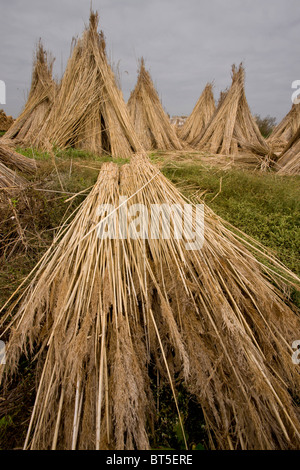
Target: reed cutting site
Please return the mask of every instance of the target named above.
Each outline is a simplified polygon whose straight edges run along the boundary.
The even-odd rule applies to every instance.
[[[154,77],[147,56],[136,58],[136,80],[126,101],[115,66],[111,61],[100,13],[87,10],[81,34],[70,42],[70,54],[59,80],[53,72],[55,58],[41,39],[32,44],[35,55],[23,58],[32,65],[30,90],[20,113],[14,117],[1,110],[0,116],[0,449],[49,450],[300,450],[300,209],[299,205],[300,161],[300,103],[290,101],[287,116],[265,129],[263,120],[253,113],[247,94],[247,65],[242,58],[223,71],[228,86],[216,95],[217,76],[200,88],[189,115],[172,118],[163,104],[159,88],[160,76]],[[22,31],[17,42],[22,46]],[[168,72],[167,62],[161,74]],[[184,95],[185,88],[176,92]]]

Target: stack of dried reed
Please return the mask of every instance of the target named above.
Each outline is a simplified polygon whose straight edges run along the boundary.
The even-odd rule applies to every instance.
[[[192,145],[197,145],[199,139],[209,123],[214,113],[216,108],[212,88],[212,84],[208,83],[205,88],[203,92],[197,102],[191,114],[187,119],[184,124],[179,130],[178,133],[181,139],[187,142]]]
[[[50,145],[60,148],[65,148],[71,146],[99,154],[106,153],[116,157],[129,157],[132,153],[142,149],[135,134],[126,107],[122,93],[117,86],[114,75],[107,59],[103,33],[98,34],[98,14],[91,12],[89,27],[85,29],[82,38],[73,42],[73,47],[55,104],[36,141],[36,145],[46,150]]]
[[[278,174],[287,175],[293,175],[300,174],[300,126],[298,130],[295,134],[290,140],[288,144],[285,148],[282,153],[279,157],[276,163],[276,167],[280,167],[279,168]]]
[[[45,51],[41,42],[39,41],[34,62],[30,92],[24,109],[20,115],[9,129],[4,136],[5,140],[12,139],[25,146],[32,146],[40,129],[48,115],[53,104],[57,90],[57,86],[52,77],[52,70],[54,60],[51,55]]]
[[[287,115],[283,119],[276,127],[270,136],[267,140],[274,152],[278,152],[282,153],[287,146],[289,142],[294,136],[298,130],[300,126],[300,104],[293,104],[291,109]]]
[[[232,449],[276,449],[299,448],[300,428],[299,409],[291,398],[299,393],[300,385],[299,367],[293,365],[291,346],[300,327],[300,319],[284,302],[276,283],[274,271],[257,261],[238,236],[233,234],[212,211],[205,207],[205,241],[201,251],[186,250],[185,241],[191,238],[196,225],[187,226],[185,239],[178,239],[182,224],[180,209],[186,201],[168,180],[143,155],[134,157],[131,163],[119,167],[110,162],[103,166],[96,184],[68,227],[62,227],[53,245],[43,257],[32,274],[30,283],[21,296],[12,305],[10,298],[0,319],[1,337],[8,335],[7,362],[2,374],[3,382],[16,371],[21,356],[24,352],[37,360],[37,391],[24,449],[149,449],[147,423],[152,417],[154,408],[149,375],[149,366],[156,368],[164,381],[169,381],[177,405],[175,380],[181,380],[201,404],[209,432],[211,448]],[[137,234],[148,229],[147,209],[150,215],[150,204],[177,204],[169,239],[161,233],[158,239],[141,239]],[[127,205],[140,204],[139,214],[130,237],[121,207],[126,201],[119,196],[128,197]],[[159,220],[153,217],[151,227],[158,228]]]
[[[10,128],[14,121],[14,120],[12,116],[7,116],[2,108],[1,110],[0,108],[0,131],[6,131]]]
[[[163,150],[179,150],[184,147],[177,136],[176,132],[163,108],[157,92],[155,88],[149,72],[145,68],[143,57],[140,61],[140,66],[138,78],[135,88],[131,93],[128,103],[129,112],[133,122],[136,133],[145,150],[152,150],[156,149]]]
[[[5,141],[0,140],[0,162],[14,169],[20,170],[20,171],[28,173],[34,173],[36,170],[36,164],[35,160],[29,158],[22,155],[17,152],[10,146],[4,143]]]
[[[222,154],[226,155],[235,154],[239,152],[249,152],[264,157],[269,154],[269,148],[261,134],[255,121],[251,113],[246,99],[244,87],[244,69],[241,63],[238,70],[233,64],[232,69],[232,84],[229,90],[222,95],[217,110],[206,129],[202,134],[196,149],[204,150],[214,154]]]

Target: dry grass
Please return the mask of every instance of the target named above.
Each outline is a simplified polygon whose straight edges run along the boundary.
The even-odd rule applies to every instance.
[[[169,119],[163,108],[156,90],[148,70],[146,72],[143,57],[140,62],[140,66],[138,78],[135,88],[132,92],[128,101],[128,109],[137,135],[145,150],[151,150],[155,149],[164,150],[170,150],[174,149],[181,150],[183,146],[176,134],[175,128],[171,124]]]
[[[300,326],[300,319],[284,302],[274,270],[257,261],[238,236],[233,234],[212,211],[205,207],[205,243],[201,251],[186,251],[183,240],[178,240],[173,236],[181,221],[175,216],[171,239],[147,240],[98,238],[98,227],[106,221],[98,213],[99,203],[119,206],[119,195],[130,197],[130,203],[155,204],[165,203],[182,205],[186,202],[173,185],[142,155],[138,155],[120,168],[112,163],[103,164],[96,184],[69,226],[61,229],[52,246],[43,257],[30,277],[31,281],[21,296],[1,317],[2,335],[9,335],[5,376],[13,374],[24,351],[38,360],[37,373],[38,387],[25,447],[33,449],[148,449],[147,424],[153,413],[153,398],[150,391],[149,364],[154,364],[164,381],[169,381],[176,400],[175,379],[183,381],[200,402],[210,433],[210,446],[225,449],[278,449],[299,448],[300,436],[299,411],[290,396],[299,392],[300,380],[299,371],[291,361],[291,345]],[[299,281],[296,276],[288,272],[274,260],[267,258],[281,273]],[[145,224],[141,214],[140,225]]]
[[[4,191],[22,188],[26,185],[26,180],[18,175],[12,170],[6,166],[0,161],[0,190],[6,190]],[[0,193],[0,199],[1,197],[1,191]]]
[[[26,246],[26,239],[24,231],[20,223],[18,212],[15,207],[15,201],[20,200],[25,201],[24,190],[28,185],[28,181],[6,166],[0,161],[0,258],[5,252],[5,255],[11,253],[17,245],[21,244]],[[14,228],[11,232],[14,232],[14,236],[15,240],[13,244],[9,243],[3,239],[2,229],[6,221],[8,213]],[[10,232],[9,237],[12,236]]]
[[[206,167],[217,168],[224,170],[229,170],[233,168],[252,170],[261,170],[262,161],[260,157],[252,153],[240,153],[232,155],[211,154],[207,152],[193,151],[186,152],[188,151],[164,152],[162,159],[165,166],[166,164],[173,165],[176,169],[176,162],[183,162],[187,164],[190,162],[196,162],[204,164]]]

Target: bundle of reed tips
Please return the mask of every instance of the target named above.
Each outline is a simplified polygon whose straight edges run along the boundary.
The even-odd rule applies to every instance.
[[[192,112],[185,122],[183,126],[179,129],[178,133],[181,139],[187,142],[192,145],[196,145],[198,142],[200,137],[206,128],[215,112],[216,108],[212,88],[212,84],[208,83],[205,88],[197,102]]]
[[[176,382],[181,381],[201,405],[207,426],[210,448],[229,449],[299,449],[300,435],[299,407],[293,399],[298,396],[300,387],[300,370],[292,361],[292,344],[300,328],[300,318],[285,302],[279,288],[282,277],[290,276],[296,284],[300,280],[272,258],[267,257],[269,267],[258,261],[242,240],[223,224],[215,214],[205,206],[203,249],[187,250],[186,241],[193,239],[193,231],[200,226],[193,218],[193,224],[188,224],[183,239],[178,236],[182,228],[180,211],[187,202],[172,184],[142,155],[136,155],[129,164],[119,167],[112,163],[104,164],[94,187],[75,215],[69,226],[62,227],[54,242],[25,283],[30,282],[17,300],[9,299],[2,309],[0,324],[1,338],[7,338],[6,365],[1,372],[4,387],[16,370],[22,353],[36,360],[37,390],[24,449],[149,449],[148,424],[155,414],[149,369],[158,370],[162,380],[171,385],[180,423],[184,427],[177,401]],[[169,235],[157,217],[151,217],[152,237],[144,236],[147,231],[151,204],[173,205],[174,212]],[[138,218],[130,218],[132,204],[139,204]],[[128,208],[129,225],[123,222],[125,203]]]
[[[98,154],[109,154],[115,157],[126,158],[131,156],[133,152],[141,151],[141,146],[134,132],[121,91],[117,86],[115,78],[107,59],[104,35],[98,31],[99,18],[97,13],[91,12],[89,26],[85,30],[81,38],[73,41],[71,55],[66,68],[55,103],[34,144],[45,151],[50,145],[59,148],[74,147]]]
[[[25,146],[29,146],[33,145],[34,141],[50,111],[54,101],[57,90],[57,85],[52,77],[52,72],[54,60],[51,54],[45,51],[41,41],[39,41],[36,51],[33,67],[31,86],[26,104],[22,112],[3,137],[4,141],[12,139]]]
[[[145,68],[144,59],[141,57],[138,77],[136,85],[129,98],[127,106],[137,135],[145,150],[152,150],[156,149],[163,150],[180,150],[184,147],[164,110],[152,80],[149,72]]]

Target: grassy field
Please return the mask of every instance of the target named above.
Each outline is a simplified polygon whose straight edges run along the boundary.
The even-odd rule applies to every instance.
[[[166,158],[161,154],[150,154],[151,160],[160,167],[165,176],[178,186],[186,196],[190,197],[196,193],[201,194],[206,204],[221,217],[256,239],[272,250],[274,254],[294,272],[300,275],[300,210],[299,197],[300,177],[279,177],[272,173],[262,173],[239,170],[224,170],[207,166],[204,161],[196,157],[184,159]],[[0,307],[21,281],[30,271],[51,242],[54,233],[67,216],[83,201],[91,186],[95,183],[101,165],[106,161],[110,161],[111,157],[100,157],[73,150],[58,153],[54,167],[51,155],[19,149],[24,155],[36,158],[38,165],[38,173],[30,179],[33,187],[28,190],[28,197],[33,203],[31,214],[27,214],[26,225],[29,240],[26,248],[16,250],[12,256],[2,256],[0,270]],[[175,409],[169,392],[163,389],[155,392],[160,398],[159,418],[157,422],[152,441],[153,447],[179,448],[183,445]],[[26,399],[20,407],[3,420],[0,416],[0,448],[16,446],[22,441],[24,430],[20,424],[26,422],[33,397],[30,386],[31,382],[24,381],[22,390]],[[179,400],[187,432],[190,447],[202,448],[207,443],[201,419],[195,420],[195,416],[200,416],[201,412],[191,398],[186,396],[185,391],[181,389]],[[22,217],[27,210],[18,198],[13,198],[12,204]],[[0,240],[12,226],[1,219]],[[71,196],[85,190],[82,194],[74,198],[70,203],[65,201]],[[26,361],[23,366],[30,378],[30,368]],[[115,163],[122,164],[124,160],[115,159]],[[299,299],[294,293],[294,299],[300,305]]]
[[[203,199],[210,208],[215,211],[218,215],[246,233],[252,236],[274,252],[275,255],[293,271],[300,275],[300,182],[300,177],[286,177],[278,176],[274,173],[251,172],[244,170],[225,170],[209,168],[201,162],[190,162],[186,163],[178,162],[162,164],[162,171],[172,182],[181,187],[184,193],[188,196],[199,190],[200,195],[203,191]]]

